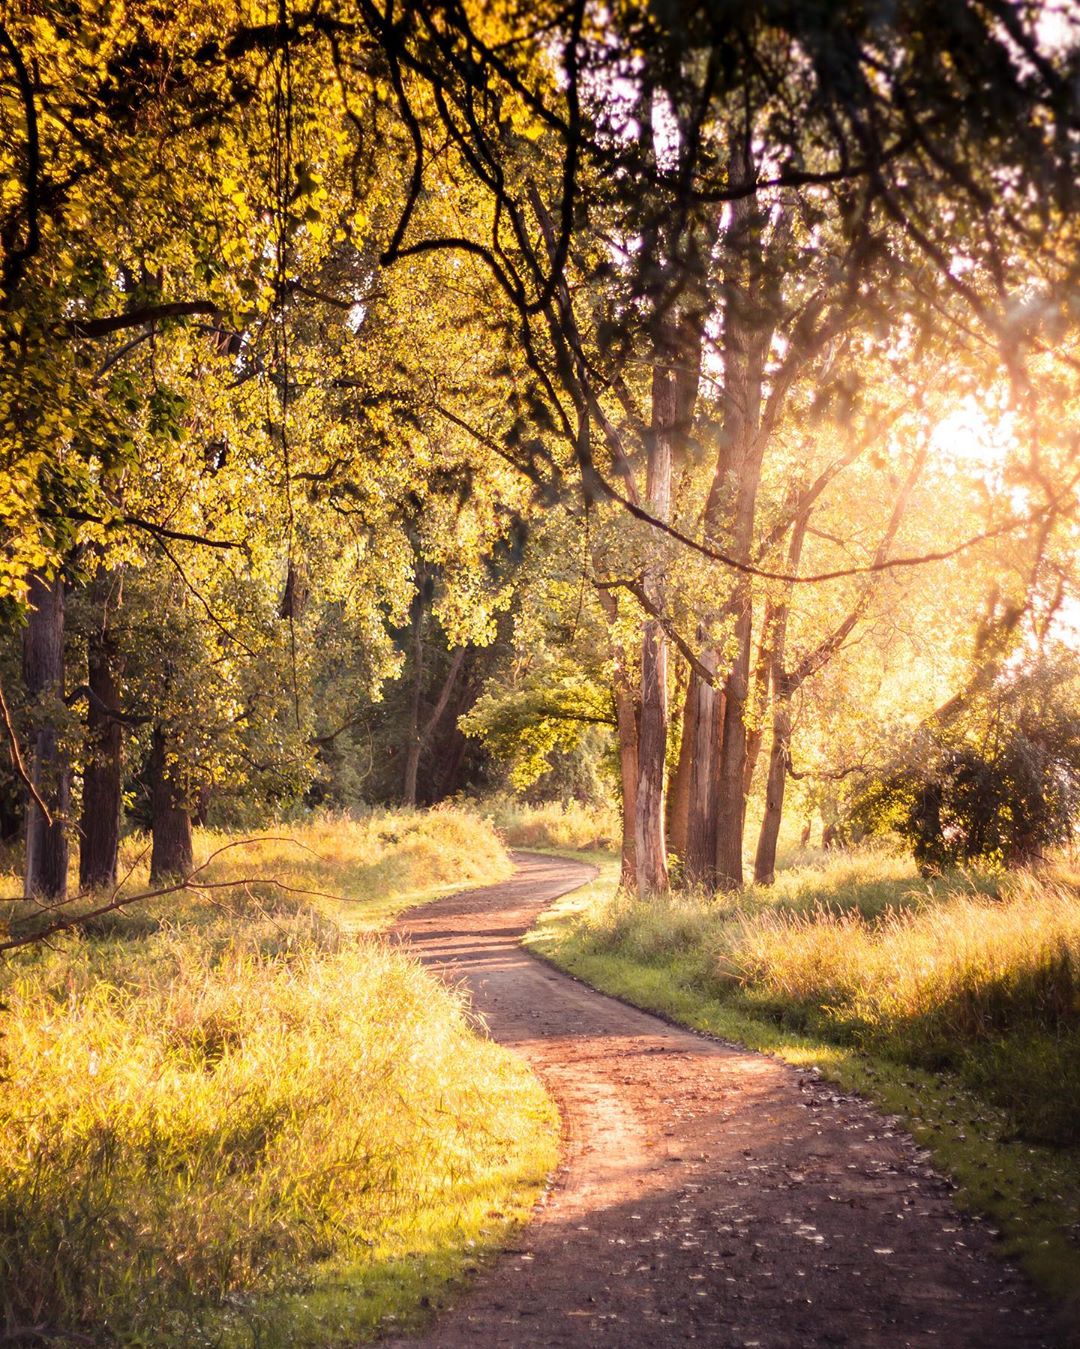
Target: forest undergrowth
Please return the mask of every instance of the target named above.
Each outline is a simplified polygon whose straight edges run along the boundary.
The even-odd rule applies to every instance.
[[[220,854],[207,874],[218,883],[253,875],[278,877],[291,891],[268,884],[203,890],[108,914],[86,935],[68,935],[9,954],[0,972],[0,1338],[91,1337],[126,1344],[258,1346],[353,1343],[386,1324],[412,1321],[529,1210],[555,1159],[554,1107],[521,1061],[476,1033],[466,1002],[376,935],[361,933],[423,893],[505,877],[511,865],[491,828],[462,810],[323,819]],[[197,835],[197,852],[205,857],[230,842],[224,835]]]
[[[1080,1285],[1080,953],[1080,874],[1064,861],[1035,872],[966,871],[925,880],[906,857],[871,849],[810,858],[779,872],[776,885],[724,896],[690,892],[648,902],[619,893],[614,863],[593,886],[564,900],[540,920],[530,939],[533,949],[597,987],[709,1033],[812,1067],[899,1116],[957,1184],[959,1202],[991,1217],[1002,1229],[1003,1243],[1051,1293],[1073,1300]]]

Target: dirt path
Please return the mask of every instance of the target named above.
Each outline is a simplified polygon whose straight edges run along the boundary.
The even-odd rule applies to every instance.
[[[893,1121],[767,1057],[728,1048],[608,999],[525,954],[518,941],[543,905],[583,883],[593,873],[578,863],[523,854],[511,882],[446,898],[406,916],[396,929],[422,959],[452,981],[466,980],[494,1038],[522,1052],[556,1096],[564,1122],[564,1159],[551,1194],[515,1249],[504,1253],[422,1339],[391,1342],[433,1349],[514,1349],[518,1346],[664,1346],[688,1343],[792,1349],[813,1346],[1030,1346],[1059,1344],[1022,1277],[994,1256],[989,1230],[957,1214],[945,1186]]]

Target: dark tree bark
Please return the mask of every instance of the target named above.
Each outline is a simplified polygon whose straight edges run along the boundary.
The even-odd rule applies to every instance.
[[[20,835],[23,829],[25,814],[24,791],[17,777],[5,778],[0,783],[0,842],[7,844],[13,843]]]
[[[193,850],[191,820],[186,799],[177,780],[175,765],[169,763],[169,748],[166,733],[160,725],[153,732],[147,775],[150,796],[152,829],[151,882],[157,883],[166,879],[189,874],[193,868]]]
[[[422,691],[422,639],[417,628],[418,635],[414,649],[416,668],[411,706],[403,789],[403,803],[410,806],[417,805],[418,774],[421,756],[445,712],[461,670],[467,648],[461,647],[455,650],[432,711],[421,727],[420,722],[420,703]]]
[[[120,720],[108,711],[119,706],[119,658],[116,643],[108,622],[108,606],[113,580],[106,573],[93,580],[90,597],[94,621],[88,640],[88,700],[83,797],[80,824],[80,888],[113,888],[116,882],[122,794],[123,729]]]
[[[25,893],[54,901],[66,898],[69,845],[67,819],[70,807],[70,766],[49,712],[41,705],[51,697],[59,704],[63,696],[64,616],[64,584],[60,575],[50,582],[35,574],[31,579],[28,592],[29,610],[23,645],[23,670],[26,689],[31,701],[38,704],[30,742],[30,779],[49,812],[50,821],[33,799],[27,802]]]

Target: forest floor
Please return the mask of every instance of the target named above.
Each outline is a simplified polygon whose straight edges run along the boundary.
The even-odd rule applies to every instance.
[[[494,1039],[522,1053],[556,1097],[563,1120],[563,1158],[552,1189],[516,1245],[482,1269],[474,1285],[419,1338],[391,1340],[390,1345],[446,1349],[467,1346],[663,1346],[698,1341],[714,1346],[951,1346],[1052,1346],[1065,1340],[1024,1276],[998,1256],[992,1229],[955,1209],[947,1183],[893,1118],[791,1066],[687,1031],[602,995],[529,955],[519,943],[542,907],[590,879],[592,869],[565,859],[519,854],[513,880],[443,898],[403,917],[393,931],[446,980],[466,984]]]

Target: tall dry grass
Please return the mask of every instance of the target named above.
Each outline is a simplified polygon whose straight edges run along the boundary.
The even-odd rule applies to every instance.
[[[578,802],[551,802],[532,806],[510,796],[491,798],[480,804],[481,811],[494,825],[509,847],[588,851],[617,852],[620,846],[621,826],[617,809],[609,804],[586,804]]]
[[[247,893],[279,901],[287,893],[352,930],[373,929],[407,904],[454,886],[492,883],[510,876],[513,867],[505,848],[490,823],[477,813],[461,807],[441,807],[432,811],[406,810],[351,813],[320,812],[304,820],[246,836],[205,829],[194,830],[194,851],[199,883],[232,887],[248,880]],[[158,902],[142,902],[93,922],[94,934],[153,928],[177,906],[175,895]],[[149,891],[149,839],[133,834],[122,842],[120,856],[121,896]],[[33,928],[37,922],[63,915],[43,915],[26,905],[7,905],[0,915],[0,925]],[[14,854],[0,873],[0,895],[17,895],[22,887]],[[74,858],[69,887],[74,898],[65,912],[77,912],[101,903],[103,896],[78,897]],[[188,922],[214,912],[212,905],[187,906]]]
[[[340,1320],[350,1343],[401,1295],[370,1292],[387,1262],[442,1257],[491,1224],[484,1215],[540,1179],[551,1159],[551,1118],[543,1091],[516,1060],[475,1034],[465,1003],[379,937],[351,935],[300,896],[260,886],[191,895],[117,918],[92,933],[18,951],[0,970],[0,1313],[6,1334],[90,1335],[135,1344],[294,1343],[279,1299],[316,1290],[331,1276],[351,1284]],[[257,844],[257,863],[315,888],[334,880],[358,903],[393,905],[403,894],[379,886],[421,887],[503,871],[506,857],[489,827],[458,812],[319,822],[301,834],[313,851],[298,862],[288,844]],[[237,848],[219,860],[221,874],[238,865]],[[479,859],[472,849],[477,837],[488,840]],[[323,1329],[317,1343],[337,1342]]]
[[[871,851],[848,854],[780,874],[774,888],[751,887],[737,895],[684,894],[645,903],[620,895],[581,918],[575,940],[586,950],[612,953],[643,966],[664,967],[681,986],[784,1025],[924,1068],[954,1070],[1013,1118],[1019,1133],[1035,1142],[1080,1143],[1080,876],[1064,867],[1033,873],[969,873],[922,881],[909,860]]]

